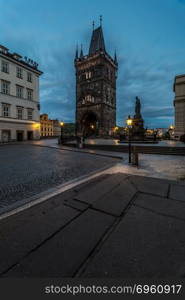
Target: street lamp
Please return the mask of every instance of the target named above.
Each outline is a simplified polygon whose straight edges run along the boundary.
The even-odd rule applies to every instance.
[[[61,143],[62,145],[63,136],[63,132],[64,122],[60,122],[61,128]]]
[[[131,163],[131,136],[130,131],[132,124],[132,119],[129,114],[127,121],[126,119],[126,122],[128,126],[129,132],[128,130],[129,138],[129,163]]]

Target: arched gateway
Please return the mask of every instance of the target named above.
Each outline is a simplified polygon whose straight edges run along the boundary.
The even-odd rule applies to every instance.
[[[93,30],[89,51],[88,55],[84,55],[82,48],[79,56],[78,49],[76,51],[75,63],[76,73],[76,131],[77,135],[83,134],[87,136],[95,135],[102,136],[109,135],[116,124],[116,82],[118,65],[116,53],[114,59],[106,52],[102,28],[101,23],[99,27]]]
[[[98,136],[99,134],[99,125],[98,118],[94,112],[90,111],[90,112],[85,113],[82,118],[80,123],[81,127],[81,131],[83,136],[87,137],[94,136]]]

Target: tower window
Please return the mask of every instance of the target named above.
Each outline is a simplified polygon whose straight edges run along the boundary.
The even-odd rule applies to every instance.
[[[89,102],[94,103],[95,101],[94,97],[90,95],[86,95],[85,98],[85,102]]]
[[[85,73],[86,79],[90,79],[92,77],[92,73],[91,72],[87,72]]]

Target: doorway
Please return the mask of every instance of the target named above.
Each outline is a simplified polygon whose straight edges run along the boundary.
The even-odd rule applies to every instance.
[[[28,131],[27,134],[27,140],[33,140],[33,131]]]
[[[17,141],[23,141],[24,135],[24,131],[19,131],[15,132],[17,133]]]
[[[83,116],[81,123],[83,135],[86,137],[92,137],[98,135],[98,121],[96,116],[93,112],[89,112]]]

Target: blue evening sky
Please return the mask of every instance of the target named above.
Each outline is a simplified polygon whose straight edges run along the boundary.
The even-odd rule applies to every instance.
[[[113,55],[116,47],[118,57],[119,67],[117,86],[117,125],[123,125],[128,114],[134,114],[135,95],[140,97],[142,105],[142,113],[145,120],[145,126],[152,127],[166,127],[173,123],[174,110],[173,105],[174,94],[173,89],[174,76],[185,72],[185,0],[66,0],[0,0],[0,43],[9,48],[11,52],[17,52],[38,62],[40,69],[44,72],[40,81],[40,90],[41,112],[48,113],[50,118],[58,118],[67,122],[74,121],[75,111],[75,73],[73,63],[76,43],[83,44],[84,53],[87,53],[92,31],[92,22],[94,18],[97,27],[99,23],[99,15],[103,14],[103,28],[106,47],[109,54]]]

